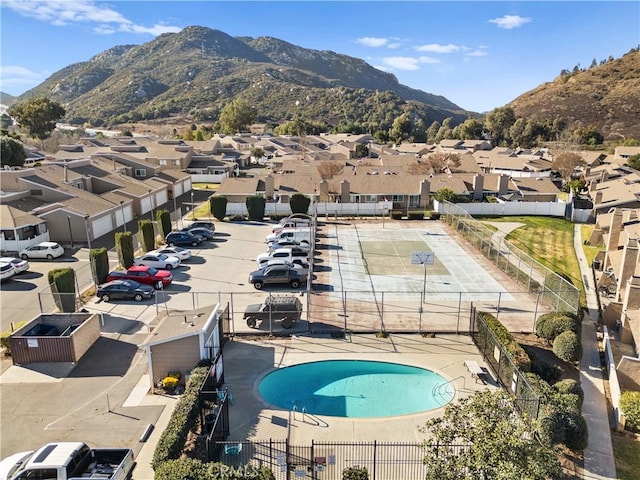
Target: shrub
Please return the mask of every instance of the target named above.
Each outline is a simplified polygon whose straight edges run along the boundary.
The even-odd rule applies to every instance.
[[[155,248],[155,239],[153,225],[151,221],[146,219],[138,221],[139,234],[139,238],[141,246],[144,252],[148,252]]]
[[[399,220],[403,218],[404,214],[404,212],[399,210],[392,210],[390,214],[392,219]]]
[[[580,412],[570,411],[565,412],[565,439],[564,443],[570,450],[584,450],[588,444],[588,431],[586,421]]]
[[[183,459],[175,459],[166,461],[158,465],[154,472],[154,480],[197,480],[210,478],[207,473],[208,469],[208,466],[198,459],[187,458]]]
[[[215,218],[221,221],[223,221],[226,216],[226,210],[228,201],[225,196],[212,196],[209,200],[210,206],[210,210]]]
[[[293,214],[300,213],[307,214],[311,201],[310,197],[297,193],[291,196],[289,203],[291,210]]]
[[[261,221],[264,219],[266,202],[264,197],[257,195],[252,196],[248,196],[245,202],[247,209],[249,219],[255,221]]]
[[[584,393],[582,388],[579,382],[575,380],[571,379],[566,379],[558,382],[553,385],[553,388],[561,394],[570,394],[575,395],[579,398],[580,408],[584,399]]]
[[[172,231],[172,227],[170,215],[169,211],[165,210],[156,210],[156,221],[160,228],[162,237],[166,237],[166,235]]]
[[[368,471],[366,467],[352,466],[354,467],[349,467],[344,469],[342,473],[342,480],[369,480],[369,476]]]
[[[549,363],[545,361],[535,360],[531,362],[531,372],[536,374],[540,376],[543,380],[550,384],[555,384],[562,376],[563,370],[560,366]]]
[[[61,312],[70,313],[76,311],[76,292],[75,271],[71,268],[52,269],[48,273],[48,281],[52,288],[52,293],[57,307]]]
[[[578,335],[580,335],[581,329],[581,318],[577,315],[564,312],[553,312],[541,316],[536,323],[536,334],[540,337],[544,338],[550,341],[554,340],[558,335],[566,331],[572,331]]]
[[[91,263],[92,271],[92,275],[94,279],[97,284],[102,284],[106,282],[106,279],[109,272],[109,263],[108,252],[106,248],[102,247],[103,248],[91,249],[90,254]]]
[[[153,455],[151,466],[155,470],[163,463],[169,460],[175,460],[179,458],[181,454],[189,432],[194,426],[199,413],[199,404],[198,391],[207,374],[208,370],[208,366],[200,366],[192,370],[190,377],[185,389],[185,393],[181,396],[176,405],[167,426],[161,435]]]
[[[118,254],[119,262],[122,267],[126,269],[133,265],[134,254],[133,245],[133,241],[131,232],[120,232],[116,233],[115,237],[115,241]]]
[[[627,428],[632,431],[640,431],[640,392],[636,391],[625,391],[621,393],[620,407],[625,416]]]
[[[582,350],[579,338],[573,331],[566,331],[556,337],[553,343],[553,351],[556,356],[565,361],[574,363],[578,361],[582,354]]]
[[[564,415],[556,409],[548,405],[546,405],[541,411],[537,421],[539,422],[538,433],[542,441],[546,445],[551,446],[563,443],[565,442],[565,422]]]
[[[15,330],[6,330],[0,334],[0,348],[4,349],[4,355],[10,355],[11,353],[10,347],[9,338],[12,333],[17,330],[23,326],[28,322],[23,321],[19,322],[15,325]]]

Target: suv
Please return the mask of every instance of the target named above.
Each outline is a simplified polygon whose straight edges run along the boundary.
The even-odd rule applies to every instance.
[[[248,327],[252,328],[256,328],[259,322],[280,321],[282,327],[286,329],[290,328],[300,319],[302,310],[302,303],[296,296],[269,296],[260,304],[253,304],[246,307],[243,318],[245,319]]]
[[[190,224],[184,228],[183,227],[182,231],[186,231],[190,230],[194,228],[205,228],[214,232],[215,232],[215,225],[213,222],[203,221],[195,221]]]
[[[177,231],[168,233],[164,241],[170,246],[190,246],[194,247],[199,245],[202,241],[202,237],[197,236],[187,232]]]

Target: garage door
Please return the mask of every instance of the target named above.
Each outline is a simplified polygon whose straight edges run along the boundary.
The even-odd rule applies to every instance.
[[[167,203],[168,199],[168,191],[166,190],[162,190],[164,191],[158,192],[155,196],[155,207],[159,207]]]
[[[94,238],[98,238],[110,232],[114,229],[113,226],[111,215],[105,215],[105,216],[98,218],[92,220],[92,224],[93,234]]]
[[[146,197],[141,199],[141,213],[143,214],[149,212],[151,209],[151,199],[150,197]]]
[[[123,225],[123,217],[126,224],[133,220],[133,210],[131,204],[118,208],[115,212],[116,226],[119,227]]]
[[[174,192],[174,198],[178,197],[178,196],[182,195],[183,191],[183,186],[182,182],[178,182],[173,185]]]

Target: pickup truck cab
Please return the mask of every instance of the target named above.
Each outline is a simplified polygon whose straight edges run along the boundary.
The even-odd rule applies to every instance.
[[[292,263],[296,263],[305,268],[308,268],[309,262],[308,253],[295,251],[291,248],[281,248],[269,253],[262,253],[257,256],[256,261],[258,268],[264,267],[271,260],[277,259],[286,260]]]
[[[266,236],[265,243],[272,243],[277,242],[281,240],[288,239],[294,240],[300,242],[305,241],[310,242],[311,236],[312,235],[311,228],[288,228],[281,230],[277,233],[273,233]]]
[[[58,442],[47,444],[34,451],[15,454],[5,459],[0,462],[0,480],[25,480],[29,479],[68,480],[86,478],[100,478],[108,480],[125,480],[129,477],[134,467],[134,460],[133,451],[127,448],[101,449],[92,449],[83,442]]]
[[[257,291],[262,289],[264,285],[287,284],[292,288],[296,289],[307,280],[307,275],[300,274],[297,270],[284,265],[272,265],[250,273],[248,282],[252,284]]]

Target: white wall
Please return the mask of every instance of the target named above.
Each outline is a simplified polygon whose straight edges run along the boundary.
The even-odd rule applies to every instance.
[[[488,216],[518,216],[523,215],[546,216],[564,217],[565,215],[567,204],[562,202],[507,202],[503,203],[458,203],[454,205],[464,210],[471,215]],[[441,203],[434,199],[434,209],[440,213],[446,213],[444,207]]]

